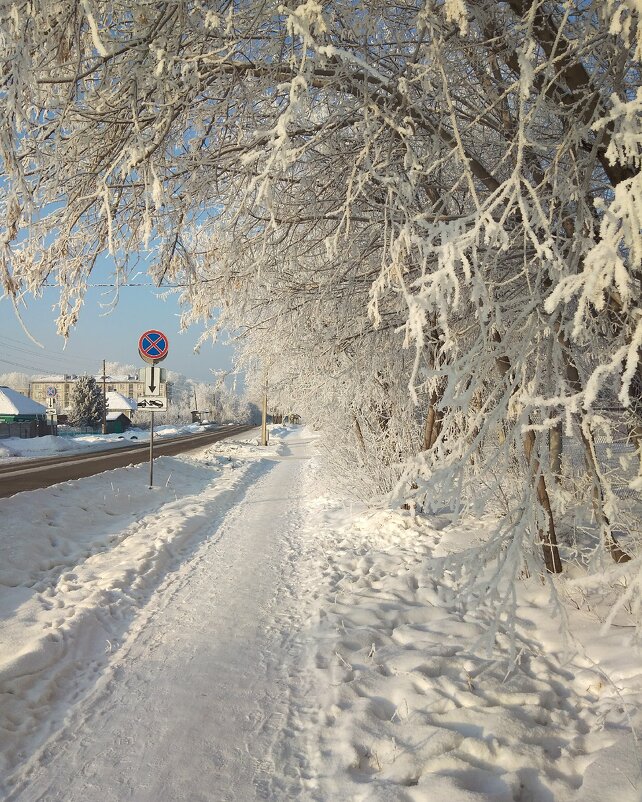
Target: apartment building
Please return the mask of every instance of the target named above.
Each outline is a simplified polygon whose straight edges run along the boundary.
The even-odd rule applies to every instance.
[[[34,400],[45,405],[50,409],[54,407],[58,414],[64,414],[70,409],[73,386],[80,376],[64,374],[43,376],[32,379],[29,386],[29,397]],[[107,375],[105,382],[105,392],[116,392],[127,398],[136,399],[139,395],[143,395],[143,382],[138,375],[121,375],[111,376]],[[98,385],[102,388],[103,378],[101,374],[94,377]],[[161,389],[162,394],[166,394],[166,385],[162,384]]]

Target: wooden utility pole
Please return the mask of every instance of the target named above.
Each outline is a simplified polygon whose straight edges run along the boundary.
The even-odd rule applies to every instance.
[[[263,398],[262,413],[262,428],[261,445],[266,447],[268,442],[267,437],[267,398],[268,382],[266,376],[265,382]]]
[[[103,360],[102,380],[103,396],[102,426],[102,435],[107,434],[106,415],[106,379],[105,360]]]

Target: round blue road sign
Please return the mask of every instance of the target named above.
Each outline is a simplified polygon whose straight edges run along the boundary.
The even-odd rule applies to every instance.
[[[156,330],[148,330],[142,334],[139,340],[139,353],[142,359],[150,364],[154,364],[163,360],[167,355],[169,346],[167,337],[161,332]]]

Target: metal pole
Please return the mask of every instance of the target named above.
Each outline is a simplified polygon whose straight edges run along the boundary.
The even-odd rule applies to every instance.
[[[153,485],[153,458],[154,460],[153,452],[154,430],[154,413],[152,410],[151,414],[150,437],[149,460],[149,487],[151,488]]]
[[[267,392],[268,386],[267,379],[266,377],[263,397],[262,414],[262,427],[261,446],[267,446]]]
[[[105,360],[103,360],[102,382],[103,388],[103,401],[102,424],[102,435],[107,434],[106,417],[106,385],[105,364]]]

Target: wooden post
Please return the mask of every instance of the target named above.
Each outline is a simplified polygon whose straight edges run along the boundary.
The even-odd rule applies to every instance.
[[[103,401],[102,424],[102,435],[107,434],[106,415],[106,385],[105,364],[105,360],[103,360],[102,382],[103,390]]]
[[[261,442],[262,446],[267,446],[267,392],[268,386],[267,377],[266,377],[263,397],[262,414],[262,431]]]

